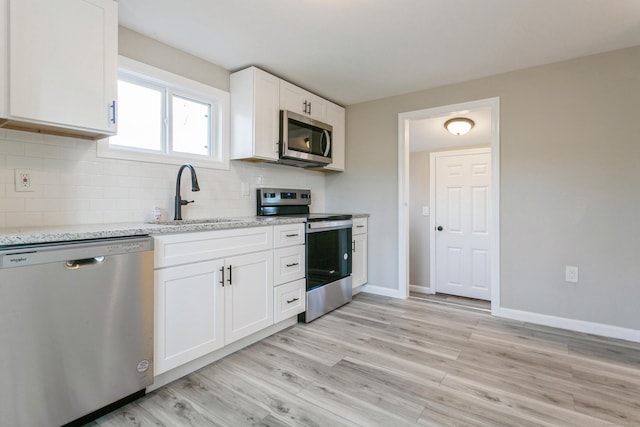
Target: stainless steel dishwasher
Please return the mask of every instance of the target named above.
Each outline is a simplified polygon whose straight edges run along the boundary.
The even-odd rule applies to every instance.
[[[0,247],[0,424],[8,426],[53,426],[81,424],[142,395],[153,379],[153,239],[149,237],[129,237],[78,242]]]

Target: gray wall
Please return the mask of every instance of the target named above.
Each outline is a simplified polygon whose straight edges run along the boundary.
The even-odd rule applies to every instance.
[[[346,173],[329,176],[326,180],[328,210],[365,211],[371,213],[369,233],[369,284],[394,289],[398,289],[397,124],[398,113],[492,97],[500,96],[501,240],[501,306],[507,308],[640,330],[640,252],[637,247],[640,237],[640,145],[635,127],[640,109],[640,47],[626,49],[355,105],[347,107]],[[577,265],[580,269],[579,284],[564,283],[564,265]]]
[[[409,232],[410,260],[409,283],[416,286],[430,287],[430,251],[429,216],[422,215],[422,206],[430,206],[429,151],[410,152],[410,173],[409,184],[410,188],[409,203],[410,228]]]
[[[120,26],[118,30],[118,44],[119,54],[193,80],[227,91],[230,87],[230,72],[221,67],[150,38],[124,27]]]

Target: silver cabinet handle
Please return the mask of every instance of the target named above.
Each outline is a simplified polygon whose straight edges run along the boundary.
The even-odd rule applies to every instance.
[[[221,275],[221,281],[218,283],[222,284],[222,287],[224,287],[225,277],[224,279],[225,273],[224,271],[225,269],[223,265],[220,269]]]
[[[297,298],[290,299],[292,300],[287,300],[286,303],[289,304],[299,300],[299,298],[295,297]]]
[[[287,234],[286,237],[288,238],[293,237],[297,237],[300,235],[297,233],[295,234]]]
[[[116,102],[117,101],[113,100],[109,107],[111,114],[110,113],[111,117],[110,120],[112,124],[115,124],[116,122]]]

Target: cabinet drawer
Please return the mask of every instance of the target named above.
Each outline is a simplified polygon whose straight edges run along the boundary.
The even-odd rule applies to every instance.
[[[277,248],[289,246],[300,245],[305,243],[305,234],[304,223],[297,223],[293,224],[283,224],[274,226],[274,248]]]
[[[354,218],[353,221],[353,225],[352,234],[354,235],[367,233],[368,226],[368,222],[366,217],[364,218]]]
[[[274,250],[274,284],[275,286],[305,277],[306,261],[304,244],[297,246],[282,248]]]
[[[155,268],[159,268],[212,259],[220,258],[272,249],[273,245],[273,226],[257,227],[199,232],[185,233],[166,235],[154,235],[155,253]]]
[[[305,311],[306,307],[305,299],[305,280],[301,279],[294,282],[288,283],[274,288],[274,321],[276,323],[296,315]]]

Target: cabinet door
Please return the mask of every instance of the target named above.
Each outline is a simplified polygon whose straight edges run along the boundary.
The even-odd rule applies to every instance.
[[[251,67],[232,74],[230,78],[231,90],[231,159],[237,159],[258,158],[264,160],[278,160],[280,93],[280,79],[255,67]]]
[[[257,253],[228,258],[226,259],[225,282],[225,340],[227,344],[249,335],[273,324],[273,251],[265,251]]]
[[[280,108],[286,110],[305,115],[319,121],[326,122],[327,114],[327,101],[305,90],[285,81],[280,81]]]
[[[357,235],[353,235],[352,272],[352,286],[355,288],[364,285],[367,281],[368,260],[367,249],[367,234],[361,234]]]
[[[208,261],[198,263],[158,270],[155,273],[155,338],[154,375],[160,374],[218,349],[224,345],[224,289],[221,284],[223,261]]]
[[[114,134],[116,129],[115,123],[111,121],[113,114],[111,103],[115,101],[117,88],[117,3],[112,0],[9,0],[9,45],[8,54],[9,96],[8,115],[13,119],[50,126],[89,131],[96,131],[103,134]]]
[[[326,166],[325,169],[340,171],[344,171],[345,167],[345,109],[335,104],[329,103],[327,109],[327,123],[333,126],[332,137],[332,163]]]
[[[254,85],[254,96],[255,94],[254,107],[255,126],[254,133],[255,156],[265,159],[276,160],[279,158],[279,106],[279,79],[271,75],[260,70],[256,70]]]

